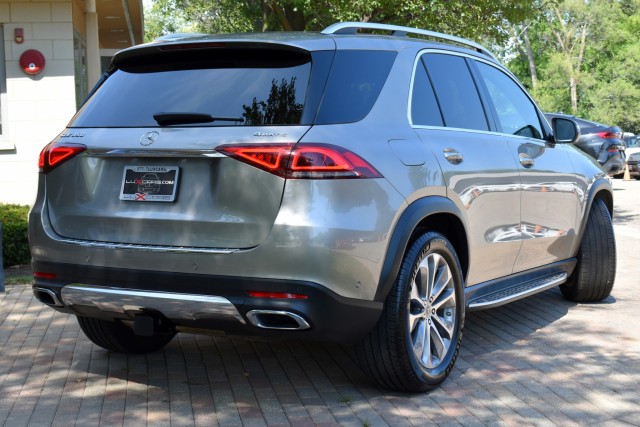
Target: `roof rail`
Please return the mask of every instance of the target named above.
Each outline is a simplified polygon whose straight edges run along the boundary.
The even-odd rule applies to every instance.
[[[379,30],[390,31],[392,36],[401,37],[405,37],[409,34],[414,34],[421,35],[452,42],[474,49],[489,56],[495,60],[499,60],[490,51],[478,43],[462,38],[432,31],[413,28],[409,27],[385,24],[365,22],[344,22],[331,25],[323,30],[321,34],[356,34],[359,29]]]

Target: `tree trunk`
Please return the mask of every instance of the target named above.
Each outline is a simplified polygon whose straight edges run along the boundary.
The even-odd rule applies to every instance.
[[[570,77],[569,85],[570,83],[570,90],[571,104],[572,114],[575,115],[577,114],[578,103],[577,94],[577,83],[575,78],[572,74]]]
[[[292,31],[294,30],[285,13],[281,6],[280,6],[276,0],[272,0],[269,2],[271,8],[276,15],[284,31]]]
[[[538,79],[535,61],[528,33],[528,26],[524,28],[523,33],[524,42],[525,46],[525,50],[528,62],[532,83],[532,88],[535,89],[538,83]]]
[[[266,32],[268,29],[268,20],[270,9],[269,5],[267,1],[268,0],[262,0],[262,32]]]

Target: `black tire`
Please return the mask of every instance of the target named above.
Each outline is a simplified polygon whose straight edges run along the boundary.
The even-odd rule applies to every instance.
[[[174,338],[175,332],[164,333],[151,336],[139,336],[135,334],[132,329],[118,322],[104,320],[80,316],[77,316],[78,323],[86,336],[95,344],[105,349],[120,353],[135,354],[152,352],[163,347]]]
[[[360,366],[380,387],[411,392],[419,392],[431,389],[443,382],[449,374],[456,360],[461,340],[464,322],[464,305],[463,282],[460,264],[453,246],[442,234],[428,231],[412,243],[404,256],[398,276],[388,296],[382,313],[377,325],[355,348]],[[433,288],[432,283],[441,283]],[[436,279],[446,279],[441,282]]]
[[[565,284],[560,286],[561,291],[566,299],[576,302],[595,302],[603,300],[609,296],[614,284],[616,269],[616,246],[611,217],[605,203],[599,199],[595,199],[592,204],[577,258],[577,266]]]

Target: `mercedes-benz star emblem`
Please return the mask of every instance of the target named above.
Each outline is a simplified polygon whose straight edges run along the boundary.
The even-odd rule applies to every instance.
[[[147,146],[152,144],[158,139],[159,135],[159,133],[155,131],[150,131],[143,135],[140,139],[140,144],[144,146]]]

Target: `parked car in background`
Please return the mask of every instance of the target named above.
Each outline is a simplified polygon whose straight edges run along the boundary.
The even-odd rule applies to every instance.
[[[472,41],[424,30],[373,23],[339,23],[319,33],[266,33],[184,37],[142,45],[117,53],[103,80],[62,133],[41,151],[38,198],[30,213],[29,229],[35,298],[59,311],[75,315],[85,335],[96,344],[114,352],[143,353],[160,349],[179,332],[343,341],[354,344],[360,366],[380,387],[419,392],[439,385],[451,371],[459,351],[466,311],[492,308],[558,286],[567,299],[579,302],[604,300],[611,293],[615,276],[616,250],[612,225],[613,191],[610,179],[596,162],[572,146],[579,133],[574,121],[557,116],[549,122],[515,77],[488,50]]]
[[[545,113],[546,117],[550,120],[557,117],[568,118],[574,121],[577,125],[579,129],[580,135],[574,145],[598,161],[610,176],[616,176],[624,173],[626,159],[624,142],[622,139],[622,130],[617,126],[610,126],[590,121],[570,115],[558,113]]]
[[[640,157],[640,136],[632,133],[625,133],[623,137],[626,147],[626,159],[629,170],[630,176],[636,179],[640,179],[640,169],[639,165]]]

